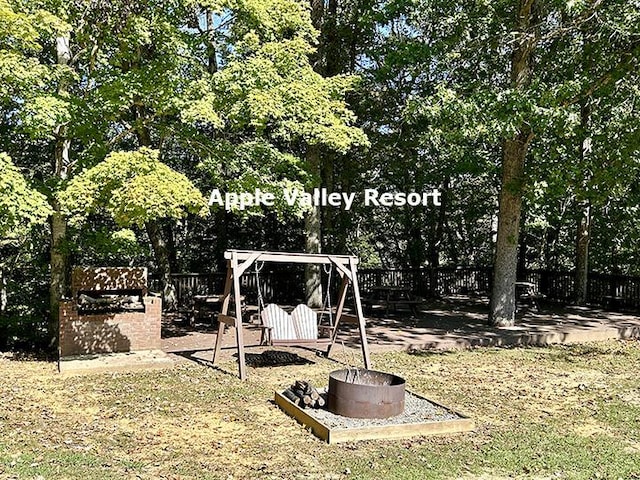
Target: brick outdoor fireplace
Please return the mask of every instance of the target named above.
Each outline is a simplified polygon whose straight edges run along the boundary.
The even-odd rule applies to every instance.
[[[161,346],[161,313],[162,303],[160,297],[148,296],[147,285],[147,268],[119,268],[104,267],[100,268],[76,268],[72,271],[71,288],[72,298],[60,302],[59,343],[60,358],[78,355],[159,350]]]

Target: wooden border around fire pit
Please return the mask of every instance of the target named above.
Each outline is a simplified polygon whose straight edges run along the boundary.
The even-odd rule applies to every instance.
[[[285,412],[301,424],[310,429],[314,435],[330,444],[351,441],[383,439],[397,439],[418,436],[459,433],[471,431],[474,429],[474,423],[472,419],[449,408],[414,393],[412,395],[429,402],[454,414],[460,418],[450,420],[428,421],[416,423],[402,423],[353,428],[331,428],[312,416],[303,409],[293,403],[279,392],[275,391],[275,403]]]

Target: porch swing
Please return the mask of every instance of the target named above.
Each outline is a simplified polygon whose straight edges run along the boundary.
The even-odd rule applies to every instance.
[[[258,315],[262,322],[261,345],[310,345],[327,344],[331,342],[331,335],[335,327],[333,320],[333,315],[331,303],[331,285],[333,265],[329,264],[323,265],[324,271],[327,277],[327,282],[322,307],[318,313],[303,303],[298,305],[289,313],[273,302],[265,306],[262,293],[262,285],[260,277],[260,273],[265,263],[255,261],[254,266],[254,271],[257,294],[258,308]],[[328,317],[328,325],[323,321],[326,314]]]
[[[354,323],[358,325],[365,368],[370,368],[370,360],[365,328],[365,323],[357,278],[357,266],[358,260],[355,256],[233,250],[229,250],[224,253],[227,261],[227,272],[221,312],[218,316],[218,332],[212,361],[214,365],[219,356],[226,325],[235,329],[239,369],[239,377],[244,380],[246,375],[241,309],[236,309],[234,316],[228,314],[232,291],[236,305],[240,305],[240,277],[254,264],[258,294],[258,306],[263,324],[263,341],[267,341],[274,345],[292,345],[327,344],[326,356],[330,355],[337,336],[339,324],[343,322]],[[264,262],[307,264],[318,264],[329,267],[327,274],[327,296],[320,315],[305,305],[298,305],[290,315],[275,304],[264,306],[259,279],[259,274]],[[336,304],[335,321],[334,321],[330,299],[331,273],[334,267],[342,280]],[[354,315],[344,313],[344,307],[349,287],[353,289]],[[329,325],[324,325],[322,321],[326,310],[329,314]],[[321,331],[326,337],[319,335]]]

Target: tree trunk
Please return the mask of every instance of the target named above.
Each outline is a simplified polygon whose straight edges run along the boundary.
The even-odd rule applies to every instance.
[[[526,155],[529,134],[506,140],[504,148],[502,181],[500,196],[497,240],[490,314],[490,324],[498,326],[508,326],[513,325],[515,318],[515,286],[517,271],[518,247],[523,184],[524,161]]]
[[[502,165],[502,176],[499,203],[498,226],[494,274],[489,320],[490,324],[498,326],[512,326],[515,320],[515,286],[518,255],[517,257],[523,191],[524,187],[524,164],[532,134],[529,124],[523,123],[520,127],[518,133],[504,142]],[[511,59],[511,84],[516,90],[525,88],[530,82],[531,55],[533,50],[535,37],[529,30],[532,17],[532,9],[535,0],[520,0],[516,15],[516,23],[519,34]]]
[[[216,54],[214,33],[215,27],[214,22],[213,13],[209,8],[206,12],[206,17],[207,39],[206,45],[208,62],[207,67],[208,72],[212,74],[217,72],[218,70],[217,54]]]
[[[333,76],[339,74],[343,69],[341,54],[341,47],[337,32],[337,18],[338,0],[328,0],[327,9],[324,15],[323,24],[323,33],[325,76]]]
[[[444,242],[445,226],[448,201],[448,193],[450,185],[450,177],[446,176],[442,183],[440,191],[441,191],[440,204],[438,211],[438,217],[433,236],[430,243],[428,253],[428,260],[430,269],[429,274],[429,289],[432,296],[437,296],[438,288],[438,272],[441,247]]]
[[[589,203],[583,206],[581,218],[578,222],[576,240],[576,259],[575,288],[575,300],[577,304],[581,305],[586,303],[588,290],[588,261],[591,225],[591,209]]]
[[[320,208],[313,206],[305,215],[305,253],[320,253],[322,241],[322,224]],[[321,266],[309,264],[305,266],[305,300],[308,307],[322,307]],[[320,147],[316,145],[307,145],[306,157],[308,168],[315,180],[313,187],[317,182],[321,182],[322,176],[322,170],[320,158]],[[321,32],[324,19],[324,0],[310,0],[311,20],[314,27]],[[324,74],[324,43],[321,38],[316,53],[311,59],[314,70],[320,74]]]
[[[7,289],[7,283],[3,268],[0,264],[0,319],[4,315],[7,309],[8,304]]]
[[[163,307],[167,310],[171,311],[177,309],[177,297],[176,290],[171,278],[170,254],[166,244],[161,234],[161,230],[157,222],[150,221],[145,224],[147,234],[151,243],[156,261],[161,284],[163,303]]]
[[[321,238],[322,242],[321,249],[327,251],[334,253],[343,253],[345,244],[342,233],[339,228],[340,223],[339,218],[343,210],[337,210],[324,208],[321,213],[321,224],[322,234]],[[330,192],[334,191],[335,187],[334,176],[335,176],[334,167],[335,165],[333,153],[324,152],[325,157],[320,167],[322,171],[321,184],[324,187]]]
[[[575,279],[575,300],[577,304],[582,305],[586,303],[588,290],[588,265],[589,247],[591,235],[591,224],[592,216],[590,201],[586,200],[580,203],[580,217],[578,221],[576,234]],[[582,138],[580,146],[580,160],[586,172],[590,171],[588,163],[592,148],[592,140],[589,131],[589,123],[591,111],[588,97],[581,102],[581,122]],[[583,188],[585,188],[590,178],[585,178]]]
[[[419,269],[423,264],[426,250],[423,238],[424,225],[421,216],[414,211],[408,208],[406,208],[403,213],[402,211],[404,227],[407,236],[406,257],[406,263],[413,269]]]
[[[320,207],[313,206],[305,215],[305,253],[321,253],[321,212]],[[321,266],[317,265],[309,264],[305,266],[305,299],[308,306],[313,307],[318,307],[322,306]],[[307,160],[310,170],[315,178],[320,178],[320,170],[319,148],[316,146],[307,146]]]
[[[525,229],[526,221],[526,212],[521,213],[519,238],[517,267],[516,276],[517,279],[523,280],[526,272],[527,261],[526,263],[527,255],[527,237]]]
[[[170,272],[175,272],[179,271],[178,260],[178,255],[176,241],[175,232],[174,228],[175,224],[167,222],[163,222],[161,230],[163,239],[164,238],[169,257]]]
[[[53,213],[51,219],[50,276],[49,294],[50,312],[48,330],[48,335],[51,347],[56,347],[57,341],[59,318],[59,306],[61,298],[66,294],[68,287],[68,264],[66,250],[66,220],[60,210],[60,206],[57,201],[52,200]],[[63,180],[69,178],[70,163],[69,154],[71,143],[66,136],[66,125],[58,125],[55,132],[56,141],[54,153],[53,166],[54,177]],[[59,65],[68,65],[71,59],[70,42],[70,36],[56,37],[56,60]],[[66,94],[66,86],[62,81],[58,88],[58,94]]]
[[[66,220],[60,212],[59,205],[54,201],[54,212],[50,220],[51,236],[50,265],[50,287],[49,291],[50,299],[50,318],[48,335],[50,339],[50,344],[52,347],[56,345],[59,317],[59,306],[61,298],[66,294],[68,286],[66,243]]]

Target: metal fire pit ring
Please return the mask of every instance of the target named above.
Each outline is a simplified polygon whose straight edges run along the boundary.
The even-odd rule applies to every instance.
[[[335,414],[353,418],[388,418],[403,413],[405,404],[405,380],[398,376],[378,371],[363,369],[345,369],[331,372],[329,376],[328,399],[328,410]]]

